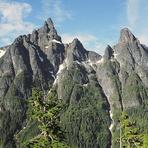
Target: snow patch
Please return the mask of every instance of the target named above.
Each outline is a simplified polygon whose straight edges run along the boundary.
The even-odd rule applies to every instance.
[[[115,54],[114,52],[114,58],[117,58],[118,54]]]
[[[89,59],[87,63],[91,66],[92,66],[96,63],[93,62]]]
[[[54,79],[56,78],[52,71],[49,71],[49,72]]]
[[[55,39],[54,39],[50,42],[56,42],[54,43],[63,44],[61,42]]]
[[[53,86],[55,86],[56,85],[58,81],[58,77],[56,77],[54,81]]]
[[[85,87],[89,86],[88,85],[88,83],[82,85]]]
[[[61,64],[60,63],[59,69],[56,75],[53,85],[56,85],[58,81],[59,77],[59,75],[62,71],[62,70],[66,68],[66,61],[65,63],[66,59],[65,58],[65,61]]]
[[[95,63],[100,64],[104,62],[104,58],[102,58]]]
[[[112,135],[112,130],[114,126],[113,115],[112,110],[111,112],[111,108],[109,112],[110,115],[111,121],[112,119],[109,129]],[[112,148],[112,142],[111,144],[111,148]]]
[[[16,76],[17,76],[23,72],[23,70],[21,69],[19,69],[16,74]]]
[[[37,49],[37,53],[41,62],[43,62],[43,59],[40,55]]]
[[[104,62],[104,58],[101,58],[101,59],[97,61],[93,61],[89,59],[88,58],[87,64],[88,64],[93,67],[95,63],[96,64],[99,64]]]
[[[50,75],[55,79],[56,79],[55,75],[53,74]]]
[[[92,63],[90,59],[89,58],[88,63]]]
[[[47,94],[50,94],[51,93],[51,89],[50,89]]]
[[[55,79],[56,78],[55,75],[52,74],[51,76]]]
[[[77,64],[81,65],[81,63],[77,60],[73,61],[77,63]]]
[[[6,50],[0,50],[0,58],[5,54]]]
[[[109,112],[111,120],[112,120],[111,124],[109,128],[109,129],[112,133],[113,126],[114,128],[113,118],[113,114],[111,110]]]
[[[85,66],[86,67],[88,65],[92,67],[97,63],[93,61],[92,62],[89,58],[87,61],[83,62],[82,62]]]
[[[66,66],[65,62],[63,62],[59,67],[59,69],[57,73],[57,76],[60,72],[61,74],[61,72]]]
[[[140,73],[138,74],[140,78],[144,78],[144,74],[142,72],[138,72]]]
[[[53,74],[53,71],[49,70],[49,73]]]
[[[54,43],[61,44],[63,43],[55,39],[52,40],[48,42],[50,43]],[[46,44],[45,49],[47,49],[51,46],[47,45]]]
[[[49,47],[50,46],[45,46],[45,49],[48,49]]]

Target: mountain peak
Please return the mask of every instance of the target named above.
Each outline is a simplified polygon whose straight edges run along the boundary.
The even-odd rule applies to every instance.
[[[81,43],[78,38],[74,38],[74,40],[72,42],[73,45],[81,44]]]
[[[51,18],[48,18],[46,22],[49,24],[52,24],[53,26],[53,22]]]
[[[70,44],[71,48],[74,49],[85,51],[86,51],[84,47],[83,46],[83,45],[79,39],[78,38],[74,38],[74,39]]]
[[[85,48],[83,46],[81,42],[76,38],[69,44],[67,51],[67,55],[68,63],[70,63],[71,65],[72,62],[77,60],[78,61],[82,61],[86,60],[87,56],[87,52]]]
[[[54,24],[51,18],[48,18],[45,22],[45,23],[49,28],[53,28],[54,26]]]
[[[49,32],[52,30],[53,31],[54,30],[55,32],[54,24],[51,18],[48,18],[45,22],[43,28],[44,32],[48,33]]]
[[[44,27],[39,28],[37,31],[37,33],[35,33],[35,36],[39,36],[38,37],[41,43],[42,42],[46,44],[48,44],[49,40],[50,40],[50,41],[54,39],[61,42],[61,38],[58,34],[54,26],[54,24],[51,18],[48,18],[45,22],[43,26]]]
[[[133,42],[138,39],[136,39],[136,38],[128,28],[123,28],[120,32],[120,38],[119,42],[122,43]]]
[[[62,111],[61,117],[51,121],[57,125],[55,126],[51,126],[51,130],[55,131],[56,126],[58,129],[55,133],[52,132],[53,136],[60,140],[60,144],[64,144],[67,147],[78,147],[85,148],[97,147],[110,148],[116,145],[116,136],[114,140],[111,135],[118,134],[120,123],[116,122],[121,118],[114,113],[125,111],[130,111],[132,118],[143,122],[137,125],[141,127],[139,130],[145,129],[148,130],[147,118],[148,118],[147,106],[148,86],[148,49],[139,43],[135,36],[130,31],[128,28],[122,29],[119,43],[114,46],[106,46],[104,57],[92,51],[87,51],[83,46],[79,39],[75,38],[72,42],[66,45],[62,43],[61,38],[58,34],[50,17],[41,28],[34,30],[32,34],[18,36],[13,43],[7,47],[0,48],[0,148],[11,148],[31,146],[35,146],[39,147],[45,135],[39,130],[42,125],[41,118],[37,118],[42,110],[43,116],[47,117],[47,113],[53,113],[55,108],[59,109],[54,113],[58,114]],[[48,141],[45,146],[43,142],[43,147],[51,147],[50,139],[44,139]],[[47,120],[43,121],[45,126],[49,126]],[[48,128],[45,132],[47,138],[49,137]],[[59,135],[59,131],[61,134],[61,129],[65,129],[64,133]],[[37,137],[41,138],[36,142]],[[29,110],[31,114],[26,114]],[[31,104],[25,103],[31,101]],[[90,136],[85,137],[88,133]]]
[[[110,45],[107,45],[106,50],[105,48],[105,53],[103,57],[105,58],[103,59],[110,59],[113,55],[113,50]]]

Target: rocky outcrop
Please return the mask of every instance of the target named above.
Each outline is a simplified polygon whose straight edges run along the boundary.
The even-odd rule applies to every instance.
[[[103,57],[105,60],[110,60],[113,56],[113,49],[108,45],[105,50],[105,53]]]
[[[111,143],[111,135],[118,124],[117,115],[121,110],[128,110],[133,108],[137,108],[141,106],[146,106],[147,99],[148,71],[148,67],[147,63],[148,59],[148,48],[140,43],[136,37],[126,28],[121,30],[119,42],[115,46],[111,47],[108,45],[103,56],[100,55],[92,51],[87,51],[78,39],[74,39],[71,43],[64,45],[54,26],[53,21],[49,18],[40,29],[34,30],[31,34],[19,36],[12,44],[4,48],[0,48],[0,53],[5,50],[4,54],[0,58],[0,146],[4,148],[16,147],[14,135],[23,128],[26,117],[27,104],[26,100],[30,96],[32,87],[38,87],[46,93],[52,89],[56,90],[58,95],[58,99],[62,99],[66,105],[65,111],[61,116],[61,126],[66,132],[67,143],[75,147],[85,148],[94,147],[110,148]]]
[[[82,44],[78,39],[74,39],[72,42],[72,43],[69,44],[66,50],[66,57],[68,65],[69,65],[74,61],[76,61],[81,62],[86,60],[87,58],[87,52],[85,48],[84,48]]]
[[[64,46],[53,25],[51,19],[48,19],[45,23],[43,27],[37,30],[33,31],[33,34],[19,36],[6,50],[5,54],[0,58],[0,95],[1,99],[0,103],[3,108],[1,111],[0,133],[0,137],[1,137],[0,141],[2,141],[1,147],[14,147],[13,137],[14,133],[21,128],[23,122],[25,118],[26,106],[25,100],[30,96],[32,87],[38,87],[45,91],[47,91],[51,86],[54,80],[54,74],[58,71],[60,63],[62,63],[64,58]],[[3,131],[6,127],[8,129]],[[9,138],[11,142],[9,145]],[[19,119],[17,122],[17,118]]]

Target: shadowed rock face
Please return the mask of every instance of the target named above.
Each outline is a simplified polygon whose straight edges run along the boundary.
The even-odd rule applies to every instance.
[[[121,30],[120,40],[118,44],[112,47],[108,45],[103,56],[91,51],[86,50],[78,39],[74,39],[71,44],[64,45],[53,24],[52,20],[49,18],[40,29],[34,30],[31,34],[20,36],[10,45],[6,49],[5,47],[6,52],[0,59],[0,147],[7,148],[15,147],[14,135],[23,128],[27,109],[26,100],[30,95],[32,87],[38,87],[45,91],[49,91],[51,88],[56,89],[59,99],[62,99],[68,106],[61,118],[62,126],[67,133],[66,135],[68,142],[76,147],[87,148],[91,147],[96,148],[98,147],[109,148],[111,144],[111,133],[109,130],[111,120],[109,116],[109,110],[113,112],[118,109],[120,110],[138,107],[142,105],[147,101],[148,69],[148,48],[140,43],[136,37],[126,28]],[[0,50],[5,50],[2,47]],[[101,134],[104,134],[102,139]]]
[[[82,44],[78,39],[75,39],[71,42],[73,43],[70,43],[66,51],[67,51],[67,60],[68,64],[70,64],[74,61],[76,61],[81,62],[86,60],[87,58],[87,52],[84,48]]]
[[[105,50],[105,53],[103,57],[104,59],[109,60],[113,57],[113,52],[114,52],[112,48],[108,45]]]

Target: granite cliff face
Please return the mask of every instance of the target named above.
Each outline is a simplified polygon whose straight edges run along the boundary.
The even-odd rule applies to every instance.
[[[60,36],[58,35],[51,19],[48,19],[40,29],[34,30],[31,34],[19,36],[11,45],[0,49],[1,58],[0,59],[0,147],[5,148],[12,148],[17,147],[15,139],[15,134],[19,132],[26,124],[27,99],[31,94],[32,87],[38,87],[46,93],[50,92],[51,89],[55,89],[58,95],[58,99],[62,99],[67,105],[65,111],[61,117],[61,125],[65,132],[67,141],[72,147],[87,148],[108,148],[112,145],[114,146],[114,134],[118,129],[118,112],[125,110],[131,111],[133,109],[139,108],[147,105],[148,93],[147,89],[148,85],[148,48],[140,43],[136,37],[126,28],[121,30],[119,42],[114,47],[107,46],[105,50],[105,54],[102,56],[94,52],[86,50],[78,39],[74,39],[71,44],[63,44]]]

